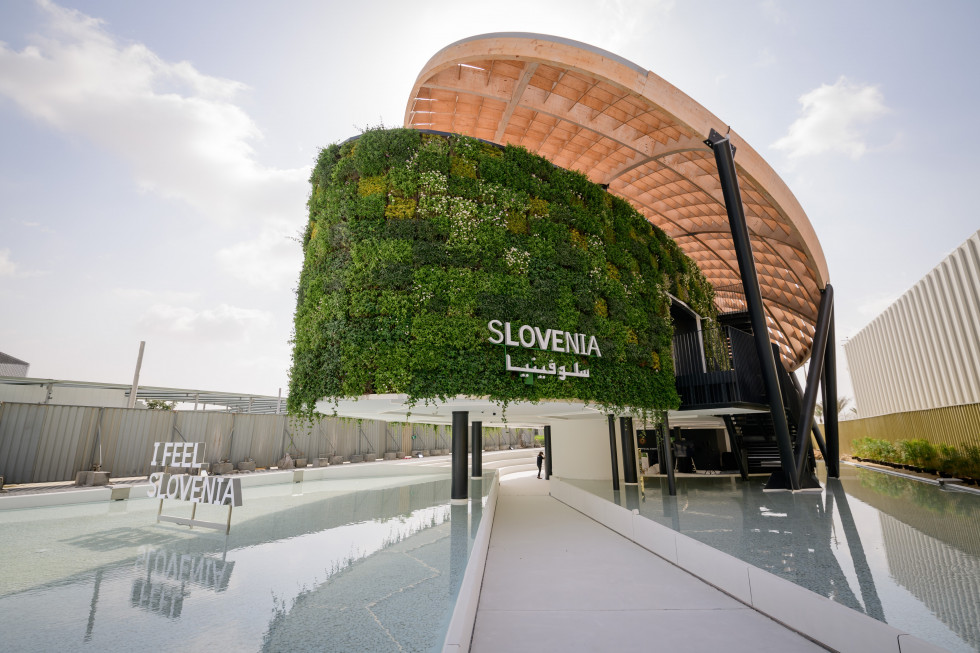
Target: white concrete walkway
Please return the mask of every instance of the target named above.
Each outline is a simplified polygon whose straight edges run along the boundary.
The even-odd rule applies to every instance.
[[[547,495],[549,483],[531,472],[502,478],[471,649],[475,653],[566,651],[665,651],[747,653],[821,652],[826,650]]]

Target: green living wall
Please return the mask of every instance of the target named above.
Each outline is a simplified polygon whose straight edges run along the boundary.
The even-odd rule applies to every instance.
[[[291,412],[311,414],[316,400],[376,393],[405,393],[418,401],[459,395],[488,396],[496,400],[580,399],[611,408],[647,410],[674,408],[679,404],[673,377],[668,291],[705,316],[714,313],[712,290],[695,264],[664,234],[629,205],[579,174],[562,169],[520,147],[500,148],[466,137],[380,129],[367,131],[357,139],[322,149],[312,174],[308,224],[303,239],[305,259],[297,292],[289,402]],[[516,372],[505,372],[505,345],[490,343],[489,320],[554,329],[596,337],[602,357],[507,347],[514,366],[552,362],[571,370],[576,363],[589,371],[589,378],[536,377],[531,385]]]

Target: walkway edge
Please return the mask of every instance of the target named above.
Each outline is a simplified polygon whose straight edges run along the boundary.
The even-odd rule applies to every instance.
[[[489,545],[499,488],[500,473],[497,473],[494,478],[468,560],[454,609],[450,621],[443,647],[444,653],[460,653],[469,651],[473,633],[489,548]]]
[[[940,653],[946,650],[927,642],[722,552],[627,509],[552,476],[549,493],[554,498],[756,610],[819,644],[841,653],[864,653],[871,651],[886,653]]]

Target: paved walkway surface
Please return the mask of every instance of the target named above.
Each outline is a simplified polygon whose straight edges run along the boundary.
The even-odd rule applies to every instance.
[[[747,653],[825,652],[822,648],[549,496],[547,482],[528,472],[502,478],[471,649],[475,653],[565,651],[665,651]]]

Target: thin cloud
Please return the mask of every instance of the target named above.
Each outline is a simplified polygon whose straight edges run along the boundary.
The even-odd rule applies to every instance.
[[[295,240],[294,231],[283,224],[265,229],[254,239],[237,243],[218,251],[217,260],[224,271],[236,278],[258,288],[287,291],[296,283],[302,264],[302,252],[300,246]]]
[[[785,10],[778,0],[764,0],[759,5],[762,15],[771,22],[775,24],[781,24],[786,21],[787,16]]]
[[[8,249],[2,249],[0,252],[0,278],[12,278],[18,275],[18,265],[11,259],[10,250]]]
[[[307,169],[274,169],[257,163],[252,145],[262,135],[257,125],[233,100],[247,88],[243,83],[202,74],[190,62],[167,62],[141,43],[121,43],[106,30],[102,21],[44,0],[40,2],[48,20],[42,33],[20,52],[0,43],[0,94],[9,97],[27,114],[68,134],[80,135],[127,161],[140,188],[188,203],[209,218],[225,222],[262,221],[270,217],[303,214]]]
[[[842,75],[834,85],[823,85],[801,96],[802,114],[789,128],[788,133],[773,144],[773,148],[785,151],[792,158],[796,158],[827,153],[838,153],[857,159],[867,152],[868,148],[863,131],[865,126],[889,111],[884,101],[884,96],[876,86],[852,83]]]
[[[23,265],[13,260],[10,249],[2,249],[0,252],[0,279],[22,279],[42,276],[49,273],[45,271],[25,269]]]
[[[232,344],[252,340],[271,325],[273,320],[269,312],[252,309],[248,309],[222,304],[214,308],[199,310],[184,306],[176,306],[168,304],[154,304],[138,320],[137,326],[141,333],[162,335],[195,342]]]

